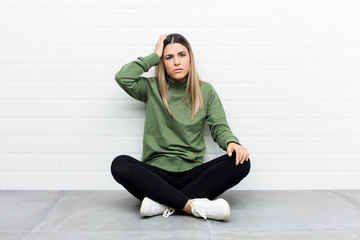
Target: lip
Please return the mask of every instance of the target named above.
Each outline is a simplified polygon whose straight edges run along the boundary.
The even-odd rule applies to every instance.
[[[184,70],[182,68],[178,68],[173,70],[175,72],[180,72]]]

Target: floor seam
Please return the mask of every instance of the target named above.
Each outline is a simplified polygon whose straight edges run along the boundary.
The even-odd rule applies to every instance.
[[[210,235],[212,240],[214,239],[213,234],[211,230],[211,225],[209,221],[207,221],[208,227],[209,227]]]
[[[65,195],[66,191],[62,191],[59,198],[51,208],[48,212],[34,227],[29,233],[26,237],[25,240],[28,240],[30,236],[38,227],[44,220],[45,219],[54,211],[55,207],[56,207],[63,197]]]
[[[352,206],[356,208],[359,213],[360,213],[360,204],[352,198],[341,193],[341,191],[337,190],[332,190],[333,193],[339,196],[347,202],[351,204]]]

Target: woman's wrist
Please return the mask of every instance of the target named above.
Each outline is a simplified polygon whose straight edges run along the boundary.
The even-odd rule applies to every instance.
[[[154,52],[149,55],[145,57],[144,58],[148,65],[151,67],[159,64],[160,60],[160,59],[157,53]]]

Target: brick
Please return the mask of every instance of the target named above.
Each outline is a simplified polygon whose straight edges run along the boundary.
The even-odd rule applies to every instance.
[[[70,136],[74,137],[83,136],[120,136],[118,137],[125,136],[133,136],[129,131],[128,124],[129,120],[125,119],[75,119],[71,120],[57,120],[58,132],[58,136]]]
[[[77,152],[78,145],[78,141],[76,138],[62,137],[42,137],[39,142],[40,142],[40,153],[43,154],[50,154],[73,153]]]
[[[0,53],[1,51],[0,58],[0,64],[17,64],[21,61],[21,57],[20,51],[21,53],[21,47],[19,46],[10,46],[2,45],[4,46],[0,46]],[[5,72],[4,77],[6,77],[6,70],[3,70],[4,74]]]
[[[130,25],[131,23],[131,17],[135,14],[132,10],[114,9],[108,9],[104,10],[100,9],[96,9],[92,10],[92,26],[96,27],[103,26],[121,26],[126,27]],[[140,18],[140,19],[145,17],[144,16]]]
[[[6,172],[4,173],[5,183],[5,188],[9,190],[38,190],[43,188],[40,188],[41,177],[39,173],[35,172]]]
[[[3,7],[5,8],[0,8],[0,20],[1,26],[5,25],[10,26],[16,26],[19,22],[19,16],[18,9],[16,8],[7,8]],[[3,2],[4,1],[0,2],[3,3]],[[4,24],[7,23],[6,25]],[[2,51],[2,53],[1,56],[3,53]]]
[[[58,156],[56,155],[38,154],[40,155],[25,155],[23,158],[23,166],[24,172],[49,172],[58,171],[59,167],[59,163]]]
[[[28,8],[35,7],[37,1],[35,0],[19,0],[15,1],[2,1],[1,0],[0,5],[3,9],[10,8]]]
[[[90,156],[82,155],[78,155],[73,154],[69,155],[63,155],[59,156],[59,171],[64,172],[90,172],[94,171],[93,160],[94,157]]]
[[[21,27],[4,27],[0,30],[2,31],[2,35],[0,39],[0,42],[5,45],[12,45],[17,44],[15,45],[28,44],[35,45],[39,44],[39,29],[34,27],[29,27],[25,28]]]
[[[43,27],[38,30],[38,34],[39,38],[38,42],[42,45],[71,45],[75,43],[74,29],[73,29],[69,27],[60,27],[56,28],[50,27]]]
[[[51,2],[44,0],[37,0],[37,8],[56,8],[54,9],[61,8],[72,8],[74,5],[74,1],[72,0],[66,0],[59,2]]]
[[[131,98],[126,92],[122,90],[120,86],[119,86],[115,81],[108,84],[98,84],[94,85],[95,89],[95,92],[93,98],[101,100],[110,100],[115,101],[113,100],[127,101],[131,100]]]
[[[8,117],[36,118],[46,117],[45,118],[65,117],[69,117],[71,118],[75,116],[75,103],[68,101],[64,102],[56,101],[45,101],[29,100],[24,101],[9,101],[5,102],[5,116]]]
[[[42,64],[55,63],[56,61],[57,53],[55,48],[51,46],[33,46],[25,45],[27,46],[23,46],[20,48],[21,56],[21,61],[22,63],[35,64]]]
[[[273,171],[274,161],[277,157],[277,155],[263,154],[252,153],[251,149],[247,148],[247,146],[243,146],[246,147],[250,154],[251,170],[251,174],[259,172],[264,172]]]
[[[294,154],[304,154],[305,151],[308,154],[325,154],[326,150],[326,139],[322,137],[318,138],[293,138],[290,140],[291,144],[291,152]]]
[[[97,89],[96,85],[92,84],[87,84],[67,83],[65,84],[57,83],[56,94],[53,95],[55,95],[57,99],[72,100],[82,100],[87,99],[91,100],[95,98],[96,98],[95,93]]]
[[[77,28],[75,31],[75,35],[74,39],[76,44],[83,45],[87,44],[94,45],[103,45],[116,44],[116,39],[114,39],[113,34],[114,30],[110,28],[102,29],[104,28]]]
[[[342,120],[323,120],[301,119],[232,119],[228,121],[230,126],[235,131],[233,131],[235,135],[244,136],[249,136],[284,137],[322,137],[327,136],[332,137],[341,136],[343,135],[342,124]]]
[[[23,119],[21,123],[21,127],[22,135],[25,136],[54,136],[58,135],[59,131],[58,120],[56,119]]]
[[[39,174],[39,177],[40,181],[39,186],[41,189],[50,190],[50,189],[63,190],[68,189],[79,190],[79,182],[82,175],[82,174],[74,172],[54,172],[50,173],[45,173]]]
[[[46,9],[26,8],[19,8],[18,11],[19,16],[22,16],[18,18],[19,25],[24,26],[53,26],[55,22],[55,9]]]
[[[0,117],[3,118],[4,118],[5,114],[5,109],[4,105],[6,105],[2,102],[0,102]]]
[[[48,82],[60,83],[75,82],[76,80],[76,73],[77,66],[76,66],[72,64],[66,64],[54,65],[49,64],[45,65],[40,65],[38,72],[38,76],[39,75],[38,81],[43,82],[45,82],[50,83]]]
[[[247,148],[250,153],[253,152],[257,154],[290,154],[291,152],[292,143],[290,138],[274,138],[276,137],[271,138],[251,137],[253,138],[245,137],[247,138],[243,137],[238,140],[242,143],[242,145]]]
[[[0,136],[20,136],[21,134],[20,130],[21,130],[20,126],[20,121],[18,120],[12,120],[4,119],[0,119]]]
[[[39,137],[7,137],[5,138],[4,139],[4,153],[11,154],[36,154],[40,153],[41,145],[41,138]]]
[[[88,101],[84,102],[78,102],[76,105],[76,116],[79,118],[97,118],[101,117],[112,118],[130,118],[128,119],[136,118],[134,119],[144,118],[145,114],[145,106],[143,103],[135,101],[128,101],[124,102],[120,101],[112,102],[91,102]]]
[[[334,154],[328,157],[330,160],[330,164],[334,165],[338,168],[336,168],[332,171],[337,171],[345,173],[348,172],[359,172],[360,170],[360,163],[358,160],[360,156],[359,155],[358,153],[357,155],[345,154],[343,153],[338,155]]]
[[[132,155],[142,151],[142,138],[138,137],[90,137],[77,137],[76,140],[76,153],[83,154],[90,154],[88,153],[97,154],[123,154]]]
[[[126,128],[127,126],[127,132],[125,129],[121,132],[122,131],[118,131],[118,136],[125,135],[133,137],[143,137],[144,130],[144,126],[145,120],[143,119],[130,119],[125,121],[127,121]],[[126,124],[121,124],[121,119],[120,121],[118,120],[115,121],[120,123],[118,124],[124,125]]]
[[[359,120],[357,119],[342,119],[342,122],[339,127],[341,130],[342,135],[345,137],[355,137],[360,136]]]
[[[139,56],[146,56],[152,53],[153,51],[153,47],[145,47],[135,46],[135,48],[132,44],[132,46],[124,47],[96,46],[92,47],[93,57],[93,63],[96,64],[110,64],[121,63],[114,72],[112,72],[113,77],[112,78],[113,80],[117,71],[120,70],[121,66],[126,63],[132,61],[136,60]],[[129,57],[129,56],[123,53],[128,52],[134,57]]]
[[[113,2],[111,0],[107,0],[99,2],[100,1],[94,0],[75,0],[74,3],[75,7],[78,8],[96,8],[94,9],[103,8],[108,8],[112,7]]]
[[[90,154],[92,155],[86,154],[68,154],[64,155],[58,155],[59,163],[59,172],[103,172],[110,171],[110,167],[113,160],[119,154]]]
[[[34,82],[39,80],[38,66],[36,65],[28,64],[30,65],[7,64],[1,69],[2,71],[2,82],[10,83],[12,84],[17,83],[30,82]],[[11,94],[15,96],[15,95],[16,94],[12,93]]]
[[[38,100],[43,99],[52,99],[56,98],[56,93],[58,88],[57,84],[51,83],[53,84],[43,83],[23,83],[21,87],[22,88],[19,88],[21,94],[20,95],[22,99]]]
[[[0,173],[0,190],[6,190],[5,183],[5,175],[4,177],[5,173],[1,172]]]
[[[353,138],[354,137],[350,137],[346,138],[345,137],[341,138],[328,138],[324,140],[326,152],[328,154],[359,154],[359,149],[358,147],[360,143],[360,139],[359,137]]]
[[[306,163],[304,157],[305,156],[291,155],[282,155],[278,154],[280,155],[273,155],[269,156],[268,161],[271,161],[271,165],[270,170],[274,172],[305,172],[306,167]]]
[[[345,85],[341,86],[343,88],[343,92],[344,96],[343,100],[348,101],[357,101],[358,99],[358,94],[360,90],[360,84],[343,84]]]
[[[345,162],[342,161],[348,158],[346,157],[348,156],[341,156],[318,154],[309,154],[305,153],[307,154],[298,155],[297,157],[301,162],[301,159],[304,163],[305,167],[304,171],[310,173],[315,172],[319,173],[324,172],[340,172],[345,170]]]
[[[0,153],[4,153],[5,152],[4,148],[5,149],[4,145],[5,147],[5,140],[2,138],[0,138]]]
[[[111,165],[113,160],[119,155],[121,155],[121,152],[118,152],[114,154],[89,155],[81,155],[82,159],[86,159],[86,161],[90,161],[93,171],[98,172],[105,172],[110,171]],[[135,159],[141,160],[141,154],[137,153],[132,155]]]
[[[358,173],[337,173],[325,172],[324,174],[323,172],[324,182],[324,188],[339,189],[358,189],[359,183],[360,178]]]
[[[55,26],[69,27],[86,26],[92,26],[91,13],[92,12],[87,9],[58,9],[55,13],[54,19],[55,23]]]
[[[23,159],[22,155],[18,154],[16,155],[4,154],[0,154],[0,160],[1,158],[0,165],[0,172],[4,171],[10,171],[19,172],[24,171],[23,166]]]
[[[106,65],[98,65],[84,64],[80,64],[73,67],[77,69],[76,70],[74,76],[76,76],[76,81],[79,82],[91,83],[93,82],[113,84],[115,83],[116,84],[115,80],[115,76],[116,72],[120,70],[121,66],[115,65],[116,66]]]
[[[55,50],[56,52],[56,63],[62,64],[66,63],[67,64],[71,63],[73,64],[77,64],[84,63],[89,64],[93,63],[93,57],[92,50],[90,46],[57,46]]]

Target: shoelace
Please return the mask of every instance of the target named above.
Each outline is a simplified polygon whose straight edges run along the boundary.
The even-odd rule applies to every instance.
[[[166,209],[163,213],[163,217],[166,218],[167,218],[172,215],[175,211],[175,209],[166,208]]]
[[[190,202],[190,205],[192,209],[202,217],[205,219],[207,219],[206,212],[212,209],[206,204],[204,205],[206,206],[202,206],[197,204],[193,202]]]

